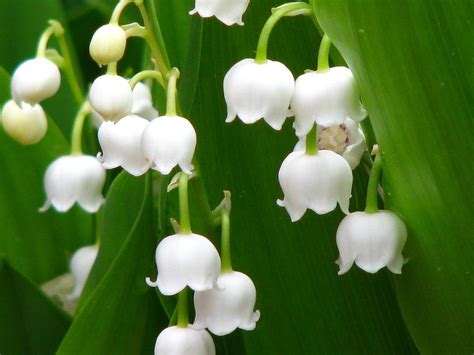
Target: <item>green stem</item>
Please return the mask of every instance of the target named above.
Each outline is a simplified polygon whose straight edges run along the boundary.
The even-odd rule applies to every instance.
[[[179,79],[180,73],[177,68],[172,68],[168,73],[167,77],[168,81],[167,86],[167,97],[166,116],[176,116],[177,114],[176,103],[177,105],[176,98],[177,88],[176,88],[178,77]]]
[[[180,327],[185,328],[187,327],[189,323],[188,308],[188,289],[186,286],[178,295],[178,315],[177,326]]]
[[[110,19],[109,24],[118,25],[119,25],[120,17],[122,13],[126,6],[130,4],[136,2],[133,0],[120,0],[115,7],[113,11]]]
[[[106,74],[109,75],[117,75],[117,62],[113,62],[107,65],[107,69]]]
[[[230,217],[229,213],[224,209],[221,216],[221,272],[229,272],[233,270],[231,260],[230,236]]]
[[[136,86],[137,83],[147,78],[151,78],[157,80],[160,84],[161,86],[165,88],[164,83],[163,77],[160,72],[159,72],[155,70],[145,70],[136,74],[130,79],[129,83],[132,89]]]
[[[308,134],[307,133],[306,140],[306,145],[305,154],[310,155],[316,155],[318,152],[318,146],[317,142],[318,128],[317,124],[315,122],[314,126]]]
[[[54,27],[50,25],[42,34],[38,43],[36,56],[39,57],[43,57],[43,59],[46,55],[47,46],[50,38],[55,33],[55,29]]]
[[[82,155],[82,133],[84,122],[87,116],[91,113],[92,109],[88,101],[85,101],[82,105],[75,118],[72,132],[71,143],[71,155]]]
[[[317,71],[320,72],[324,72],[328,71],[330,67],[329,64],[329,56],[331,44],[331,41],[327,35],[328,34],[324,34],[321,41],[318,54],[318,64]]]
[[[309,4],[304,2],[294,2],[282,5],[276,9],[268,19],[265,24],[262,30],[258,41],[256,55],[255,59],[257,63],[262,64],[266,63],[267,59],[267,53],[268,41],[271,33],[273,29],[276,24],[282,17],[296,14],[301,15],[312,15],[312,10]]]
[[[380,154],[377,154],[371,170],[368,184],[367,193],[365,213],[374,213],[378,211],[378,183],[380,178],[382,167],[382,160]]]
[[[188,189],[188,175],[182,172],[181,171],[179,179],[179,199],[180,221],[180,234],[192,234],[191,228],[189,212]]]

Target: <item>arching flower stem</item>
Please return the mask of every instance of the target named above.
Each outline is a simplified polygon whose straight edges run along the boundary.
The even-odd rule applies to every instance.
[[[141,71],[133,76],[130,80],[129,82],[132,89],[136,86],[137,83],[147,78],[151,78],[156,80],[163,88],[166,88],[164,82],[163,77],[161,73],[155,70],[143,70],[145,71]]]
[[[135,2],[135,0],[120,0],[115,7],[113,11],[110,19],[109,24],[118,25],[119,25],[120,17],[125,8],[130,4]]]
[[[181,173],[179,179],[179,199],[180,221],[180,234],[184,235],[185,234],[191,234],[192,232],[191,228],[189,212],[188,189],[188,175],[184,173]]]
[[[233,271],[231,260],[230,237],[230,217],[229,212],[223,209],[221,219],[221,272],[229,272]]]
[[[185,287],[178,295],[178,303],[177,307],[178,311],[177,320],[177,326],[180,327],[185,328],[187,327],[189,323],[188,306],[188,287]]]
[[[168,81],[167,86],[167,97],[166,116],[177,116],[177,108],[176,110],[177,104],[176,100],[177,88],[177,81],[180,76],[180,71],[176,68],[172,68],[169,72],[167,76]]]
[[[77,114],[75,118],[72,132],[71,143],[71,155],[82,155],[82,134],[85,118],[91,113],[92,109],[88,101],[85,101],[82,105]]]
[[[328,34],[324,34],[321,41],[318,54],[318,64],[317,71],[321,73],[325,72],[329,70],[329,56],[331,44],[331,41],[327,35]]]
[[[378,212],[378,185],[382,169],[382,160],[380,155],[381,154],[377,152],[375,160],[372,167],[369,179],[367,191],[366,205],[365,212],[368,213],[374,213]]]
[[[316,155],[318,152],[317,136],[318,134],[318,125],[315,123],[313,127],[306,137],[306,148],[305,153],[308,155]]]

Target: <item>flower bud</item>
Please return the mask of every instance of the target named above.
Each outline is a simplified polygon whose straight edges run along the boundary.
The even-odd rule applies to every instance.
[[[47,131],[47,119],[42,107],[38,104],[32,106],[26,103],[22,103],[20,108],[14,100],[9,100],[4,106],[2,112],[1,121],[5,132],[18,142],[24,145],[29,145],[37,143],[44,137]]]
[[[120,76],[116,75],[110,75],[106,74],[95,79],[90,89],[89,96],[90,103],[94,110],[105,120],[116,121],[128,115],[132,109],[133,99],[132,90],[127,80]]]
[[[92,58],[100,65],[106,65],[120,60],[123,56],[125,51],[127,39],[126,32],[118,25],[108,24],[102,26],[96,30],[90,42],[89,51]]]
[[[215,346],[212,338],[206,330],[196,330],[189,327],[182,327],[175,326],[164,329],[158,336],[155,346],[154,355],[215,355]]]
[[[242,17],[246,10],[249,4],[249,0],[234,0],[230,1],[214,0],[196,0],[195,5],[195,10],[190,11],[190,15],[197,13],[204,18],[215,16],[219,20],[228,26],[230,26],[234,24],[243,25]]]
[[[401,253],[406,242],[407,236],[407,230],[404,222],[394,213],[390,211],[382,210],[374,213],[358,212],[351,213],[343,219],[338,228],[336,239],[340,255],[337,261],[340,268],[339,275],[346,273],[352,266],[355,260],[356,265],[365,271],[371,273],[375,273],[385,266],[393,273],[400,274],[404,261],[404,259]]]
[[[11,90],[13,99],[14,99],[19,107],[23,101],[32,105],[33,105],[41,101],[54,95],[59,90],[61,78],[59,68],[51,61],[45,58],[38,57],[24,62],[16,69],[13,75],[11,83]]]
[[[150,122],[144,131],[142,138],[142,147],[145,158],[149,161],[149,166],[158,171],[164,175],[168,175],[177,164],[186,174],[191,174],[192,167],[192,161],[196,145],[196,133],[192,125],[187,119],[177,116],[160,116]]]
[[[252,124],[262,118],[274,129],[280,130],[286,118],[292,115],[288,109],[293,92],[294,86],[294,78],[291,72],[281,63],[269,60],[265,63],[261,64],[252,59],[244,59],[233,66],[224,77],[224,94],[227,105],[228,112],[226,122],[232,122],[238,116],[245,124]]]
[[[152,95],[149,87],[141,82],[138,82],[135,86],[133,90],[133,106],[130,112],[145,119],[150,120],[158,117],[158,112],[153,106]]]
[[[75,252],[71,259],[70,265],[70,269],[74,279],[74,288],[72,292],[69,296],[70,299],[78,299],[80,296],[97,256],[98,252],[98,245],[93,245],[91,246],[86,246],[81,248]]]

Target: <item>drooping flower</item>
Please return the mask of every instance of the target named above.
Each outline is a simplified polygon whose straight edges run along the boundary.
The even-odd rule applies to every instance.
[[[355,262],[357,266],[369,273],[375,273],[385,266],[393,273],[400,274],[404,261],[402,254],[401,254],[407,238],[407,231],[405,223],[393,212],[385,210],[381,210],[375,213],[355,212],[350,214],[343,219],[338,228],[337,233],[337,244],[340,254],[337,262],[340,269],[338,274],[341,275],[347,272]]]
[[[177,234],[164,238],[159,244],[156,250],[156,261],[158,272],[157,280],[153,283],[148,277],[146,280],[147,284],[152,287],[158,287],[160,291],[163,295],[173,295],[178,293],[187,286],[196,291],[203,291],[213,288],[216,284],[221,265],[219,254],[213,244],[206,238],[200,235],[194,234]]]
[[[4,106],[2,110],[1,121],[5,132],[18,142],[25,145],[29,145],[37,143],[44,137],[47,131],[47,119],[42,107],[38,104],[32,106],[29,104],[23,102],[19,107],[14,100],[9,100]]]
[[[120,76],[107,74],[96,78],[91,87],[89,93],[89,101],[94,110],[105,120],[116,121],[128,115],[132,109],[133,99],[132,90],[127,80]]]
[[[158,336],[155,346],[154,355],[215,355],[215,346],[212,338],[206,330],[195,330],[189,326],[185,327],[172,326],[165,329]]]
[[[206,18],[214,16],[219,20],[228,26],[230,26],[234,24],[243,25],[242,17],[246,10],[249,4],[249,0],[196,0],[195,4],[195,8],[189,13],[192,15],[198,13],[201,17]]]
[[[71,259],[70,265],[70,269],[74,279],[74,288],[72,292],[69,296],[70,299],[78,299],[80,296],[97,256],[99,247],[96,245],[92,245],[90,246],[86,246],[81,248],[75,252]]]
[[[291,108],[295,116],[295,126],[296,134],[300,137],[307,135],[315,123],[324,127],[329,127],[342,124],[348,117],[358,122],[364,119],[367,115],[361,103],[357,86],[351,71],[345,67],[334,67],[324,72],[311,72],[304,74],[297,78],[294,93],[291,102]]]
[[[224,94],[227,105],[228,112],[226,122],[232,122],[238,116],[245,124],[251,124],[263,118],[273,129],[280,130],[286,118],[292,115],[288,108],[290,103],[294,88],[294,78],[292,74],[286,66],[279,62],[268,60],[264,63],[260,64],[253,59],[244,59],[233,66],[224,77]]]
[[[187,119],[177,116],[161,116],[151,121],[144,131],[142,138],[142,147],[145,158],[149,161],[149,166],[164,175],[168,175],[174,167],[178,165],[187,174],[191,174],[191,170],[193,169],[192,162],[197,140],[196,133],[192,125]]]
[[[125,31],[118,25],[112,24],[106,24],[96,30],[90,42],[89,51],[92,58],[100,65],[106,65],[120,60],[123,56],[126,48],[127,38]]]
[[[34,105],[45,99],[54,95],[59,90],[61,79],[60,72],[56,64],[45,58],[38,57],[24,62],[15,70],[11,82],[11,88],[12,96],[19,107],[23,101],[24,102]]]
[[[77,202],[85,210],[91,213],[95,213],[103,203],[104,199],[101,193],[105,181],[106,175],[105,171],[101,164],[95,157],[82,155],[76,156],[63,156],[57,159],[49,165],[46,172],[44,182],[47,198],[45,205],[40,210],[45,211],[52,205],[58,212],[66,212]]]
[[[246,275],[240,272],[230,271],[221,273],[217,281],[217,288],[194,293],[194,303],[196,311],[196,318],[192,328],[199,329],[208,328],[212,333],[220,336],[228,334],[239,328],[246,330],[252,330],[256,328],[256,323],[260,317],[260,312],[254,310],[256,299],[256,289],[251,279]]]
[[[102,149],[103,153],[98,155],[98,159],[102,162],[103,167],[107,169],[112,169],[120,166],[134,176],[139,176],[145,173],[149,169],[149,164],[145,159],[142,150],[141,141],[143,132],[150,122],[143,118],[133,115],[129,115],[116,122],[105,121],[101,125],[98,132],[98,139]]]
[[[329,150],[322,150],[314,155],[309,155],[304,152],[299,150],[289,154],[282,164],[279,173],[279,181],[284,193],[284,200],[277,200],[278,205],[286,208],[292,221],[294,222],[300,219],[308,208],[319,214],[325,214],[335,209],[338,202],[341,209],[344,213],[348,214],[349,201],[351,195],[352,181],[353,180],[351,168],[345,159],[339,155]]]

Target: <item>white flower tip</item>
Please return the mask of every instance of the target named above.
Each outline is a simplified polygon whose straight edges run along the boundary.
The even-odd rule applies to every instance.
[[[150,277],[146,277],[145,281],[148,286],[156,288],[157,286],[158,288],[158,280],[157,280],[153,282]]]
[[[193,15],[197,13],[197,11],[198,10],[194,9],[190,11],[189,10],[189,15]]]
[[[234,114],[229,114],[225,120],[226,123],[230,123],[234,121],[236,119],[236,115]]]
[[[47,211],[51,206],[51,202],[49,199],[45,201],[44,205],[39,208],[38,211],[41,213],[43,213]]]
[[[285,207],[285,203],[284,200],[279,199],[278,198],[276,202],[277,204],[277,205],[281,207]]]

